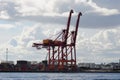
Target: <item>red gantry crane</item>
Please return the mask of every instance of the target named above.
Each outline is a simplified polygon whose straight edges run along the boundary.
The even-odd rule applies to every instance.
[[[47,62],[48,60],[47,67],[47,71],[75,71],[76,69],[76,43],[75,45],[76,41],[78,29],[80,16],[82,15],[81,11],[78,15],[77,21],[76,23],[76,27],[74,31],[71,31],[71,33],[69,33],[69,29],[71,20],[71,15],[72,17],[73,10],[71,10],[69,14],[67,25],[67,28],[62,30],[62,32],[58,35],[56,39],[52,40],[53,39],[45,39],[44,38],[43,43],[33,43],[33,47],[37,47],[35,48],[40,49],[40,47],[46,48],[48,51],[48,56],[47,60],[48,58]],[[68,43],[68,39],[70,38],[70,43]]]

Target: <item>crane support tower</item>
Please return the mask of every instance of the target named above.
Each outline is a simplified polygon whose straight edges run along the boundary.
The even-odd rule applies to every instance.
[[[71,31],[71,32],[69,31],[71,19],[72,13],[74,13],[72,9],[69,14],[67,25],[67,28],[62,30],[62,32],[56,37],[57,38],[53,40],[51,39],[44,39],[42,43],[33,43],[33,45],[32,46],[37,48],[37,49],[41,48],[39,47],[46,48],[48,52],[47,63],[47,69],[45,70],[50,71],[76,71],[76,66],[77,68],[76,63],[76,41],[78,29],[79,24],[80,16],[82,16],[82,14],[80,11],[77,18],[75,30]],[[70,42],[67,41],[69,40]]]

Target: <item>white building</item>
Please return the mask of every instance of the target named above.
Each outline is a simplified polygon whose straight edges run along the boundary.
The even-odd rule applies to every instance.
[[[96,64],[94,63],[78,63],[78,67],[90,68],[93,69],[91,68],[96,68]]]

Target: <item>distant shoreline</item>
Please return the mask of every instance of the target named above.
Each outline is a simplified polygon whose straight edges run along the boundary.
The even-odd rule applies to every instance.
[[[1,74],[1,72],[6,73],[120,73],[120,69],[119,71],[106,71],[102,70],[90,71],[84,70],[86,71],[0,71]]]

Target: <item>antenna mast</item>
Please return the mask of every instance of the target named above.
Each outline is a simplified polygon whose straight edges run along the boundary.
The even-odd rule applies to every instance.
[[[8,48],[6,48],[6,63],[8,60]]]

